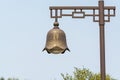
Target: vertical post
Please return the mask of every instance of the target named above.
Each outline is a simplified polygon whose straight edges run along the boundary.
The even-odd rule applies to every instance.
[[[101,76],[101,80],[106,80],[106,76],[105,67],[105,39],[104,35],[105,37],[104,30],[104,2],[105,1],[101,0],[99,2],[99,21],[100,35],[100,70],[101,74],[100,72]]]

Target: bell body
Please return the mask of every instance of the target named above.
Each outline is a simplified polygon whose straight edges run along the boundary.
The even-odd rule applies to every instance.
[[[45,46],[44,50],[45,50],[49,53],[57,54],[62,53],[64,53],[67,49],[69,51],[68,47],[67,46],[66,40],[66,36],[63,30],[62,30],[58,28],[55,28],[55,27],[49,31],[47,35],[46,45]]]

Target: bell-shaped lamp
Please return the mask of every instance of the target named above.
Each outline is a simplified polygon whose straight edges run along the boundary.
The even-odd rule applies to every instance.
[[[50,55],[50,53],[57,54],[61,54],[59,53],[63,54],[66,50],[70,51],[67,45],[66,38],[66,36],[63,30],[59,29],[59,27],[57,26],[59,26],[58,22],[55,22],[54,24],[54,28],[50,30],[47,34],[46,42],[45,49],[44,47],[43,51],[46,50]]]

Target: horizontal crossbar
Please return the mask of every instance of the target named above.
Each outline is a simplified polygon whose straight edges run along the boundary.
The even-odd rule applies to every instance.
[[[99,9],[99,7],[97,6],[50,6],[49,9],[87,9],[85,10],[90,9]],[[105,6],[104,9],[115,9],[115,6]]]

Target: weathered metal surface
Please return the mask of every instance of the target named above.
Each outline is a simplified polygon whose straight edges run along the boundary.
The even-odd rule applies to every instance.
[[[68,46],[67,48],[66,36],[63,30],[59,29],[58,24],[53,24],[56,26],[54,28],[50,30],[47,34],[46,45],[44,49],[43,48],[43,52],[45,50],[49,53],[57,54],[62,53],[64,53],[67,49],[69,52]]]

